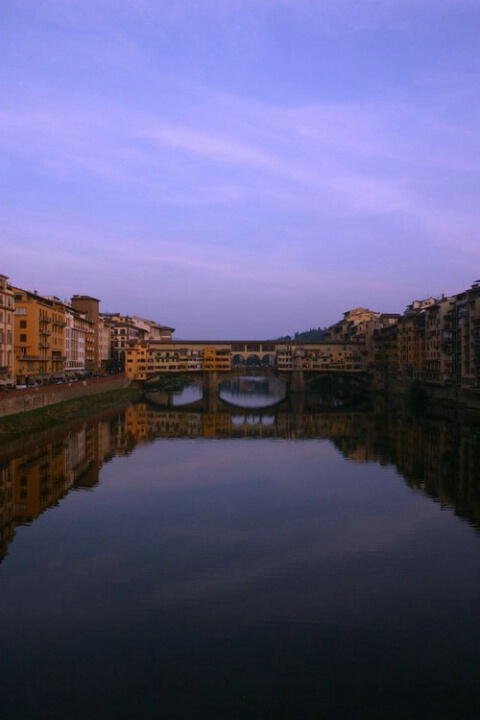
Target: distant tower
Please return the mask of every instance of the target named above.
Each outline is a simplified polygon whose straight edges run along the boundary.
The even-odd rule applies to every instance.
[[[71,299],[71,304],[73,308],[81,312],[85,313],[87,319],[93,323],[93,330],[94,334],[93,343],[93,365],[92,370],[97,371],[100,369],[99,353],[99,332],[100,314],[99,312],[100,300],[94,298],[89,296],[81,295],[74,295]]]

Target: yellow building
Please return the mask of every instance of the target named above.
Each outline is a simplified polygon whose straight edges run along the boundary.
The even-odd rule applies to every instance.
[[[14,295],[15,310],[14,321],[14,347],[15,351],[14,370],[18,384],[30,384],[64,378],[65,372],[66,306],[57,298],[42,297],[35,292],[31,292],[17,288],[12,288]]]
[[[125,373],[129,379],[142,381],[147,379],[147,360],[148,346],[146,342],[139,342],[131,341],[125,349]]]
[[[211,346],[205,346],[203,350],[203,358],[204,370],[213,372],[216,371],[229,370],[231,365],[231,352],[226,348],[218,348]]]

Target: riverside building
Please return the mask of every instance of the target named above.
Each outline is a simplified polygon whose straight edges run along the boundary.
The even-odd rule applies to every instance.
[[[66,304],[55,298],[42,297],[38,293],[12,287],[15,307],[14,318],[14,371],[18,384],[32,384],[36,382],[46,382],[64,378],[66,354],[65,346]]]
[[[4,275],[0,275],[0,388],[15,385],[14,360],[14,295],[12,289],[8,283],[8,277]]]

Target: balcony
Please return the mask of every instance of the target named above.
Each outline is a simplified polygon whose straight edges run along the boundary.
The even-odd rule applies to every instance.
[[[40,348],[43,349],[49,349],[51,347],[50,343],[42,342],[40,342],[39,345]]]

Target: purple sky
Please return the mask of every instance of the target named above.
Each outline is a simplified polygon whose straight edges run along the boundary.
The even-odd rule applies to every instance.
[[[101,298],[101,309],[143,316],[176,327],[176,338],[266,338],[331,324],[356,305],[387,312],[401,312],[413,299],[462,291],[480,276],[480,3],[476,0],[43,0],[2,0],[0,7],[0,164],[1,272],[18,286],[66,299],[76,292]]]

